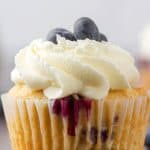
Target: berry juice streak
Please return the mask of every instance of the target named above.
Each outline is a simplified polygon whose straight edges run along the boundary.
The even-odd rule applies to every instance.
[[[57,115],[62,115],[62,117],[67,118],[68,122],[68,134],[71,136],[75,136],[75,129],[78,123],[79,115],[80,110],[83,109],[86,111],[87,117],[88,118],[89,118],[91,107],[91,100],[83,98],[81,98],[78,100],[74,99],[72,96],[68,96],[70,97],[67,97],[60,99],[55,100],[53,105],[52,108],[53,113]]]

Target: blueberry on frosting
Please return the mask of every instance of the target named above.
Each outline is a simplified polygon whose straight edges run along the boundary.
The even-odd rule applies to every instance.
[[[53,42],[53,43],[57,44],[57,35],[61,35],[60,36],[65,38],[66,39],[71,41],[82,40],[86,39],[95,40],[100,42],[103,41],[107,41],[107,39],[105,35],[99,32],[99,30],[97,26],[93,20],[87,17],[82,17],[78,19],[74,24],[74,34],[71,32],[63,28],[56,28],[52,30],[50,30],[48,34],[46,39],[49,41]]]
[[[99,35],[99,41],[108,41],[105,35],[101,33]]]
[[[99,41],[99,31],[97,26],[94,22],[94,21],[87,17],[84,17],[80,18],[75,22],[74,27],[74,34],[77,39],[82,39],[82,40],[87,38],[93,40]]]
[[[63,37],[68,40],[75,41],[76,41],[76,39],[73,34],[69,31],[63,28],[56,28],[50,31],[49,32],[47,36],[47,40],[52,42],[56,44],[57,44],[57,35],[61,35],[59,36]]]

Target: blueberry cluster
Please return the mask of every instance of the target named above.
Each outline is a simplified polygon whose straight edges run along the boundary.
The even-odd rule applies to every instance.
[[[99,41],[99,42],[103,41],[107,41],[107,39],[105,35],[99,32],[99,30],[97,26],[93,20],[87,17],[81,17],[83,18],[79,18],[74,24],[74,31],[73,33],[68,30],[67,30],[63,28],[56,28],[50,31],[47,36],[47,40],[50,41],[51,41],[57,44],[57,40],[56,39],[57,35],[61,35],[59,36],[63,37],[68,40],[74,41],[79,40],[77,39],[83,40],[87,38],[93,40]]]

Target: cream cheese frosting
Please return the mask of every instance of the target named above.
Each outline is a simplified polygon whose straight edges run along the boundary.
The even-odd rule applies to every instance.
[[[25,84],[34,90],[40,90],[42,89],[45,96],[50,99],[55,99],[64,97],[73,94],[77,93],[89,98],[91,98],[99,100],[104,98],[108,94],[109,90],[119,89],[123,89],[135,87],[139,79],[139,74],[135,66],[133,57],[126,51],[115,45],[109,42],[99,42],[92,40],[87,39],[85,40],[71,41],[63,39],[65,38],[58,37],[58,44],[47,41],[41,39],[35,40],[28,46],[22,49],[18,53],[15,58],[15,67],[11,74],[11,80],[16,84]]]

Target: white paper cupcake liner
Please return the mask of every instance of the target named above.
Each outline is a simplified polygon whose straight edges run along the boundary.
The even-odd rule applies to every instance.
[[[90,115],[88,119],[86,112],[83,108],[79,112],[79,116],[77,125],[75,131],[76,135],[72,136],[68,135],[68,119],[60,114],[61,115],[55,115],[52,111],[53,102],[48,100],[25,100],[17,99],[7,94],[3,94],[2,99],[3,105],[8,128],[13,150],[86,150],[90,149],[101,150],[109,149],[120,150],[133,150],[142,149],[144,144],[144,140],[146,132],[148,121],[150,109],[150,104],[149,100],[145,97],[140,97],[137,99],[124,99],[112,100],[98,101],[92,100]]]

